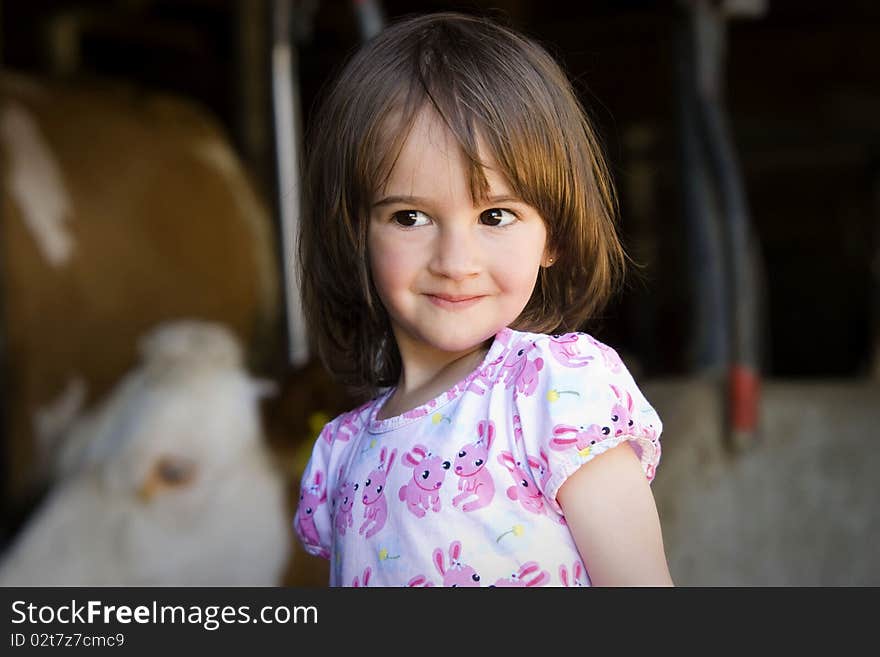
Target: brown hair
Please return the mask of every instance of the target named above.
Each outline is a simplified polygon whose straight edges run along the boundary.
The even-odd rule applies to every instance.
[[[540,45],[511,30],[483,18],[453,13],[436,13],[409,18],[391,25],[355,53],[312,114],[315,118],[308,135],[307,165],[299,248],[304,311],[311,336],[327,369],[359,394],[374,395],[380,387],[396,384],[402,368],[388,317],[372,283],[367,250],[368,219],[375,194],[383,188],[420,109],[430,106],[454,135],[470,164],[470,185],[474,198],[483,198],[488,190],[476,138],[482,138],[516,195],[537,210],[547,225],[547,250],[555,256],[555,265],[541,269],[533,294],[512,328],[537,332],[576,330],[605,305],[623,274],[626,256],[615,232],[616,198],[598,141],[572,86],[557,63]]]

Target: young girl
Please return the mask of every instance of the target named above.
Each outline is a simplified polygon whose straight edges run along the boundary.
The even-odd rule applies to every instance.
[[[305,212],[300,238],[301,280],[309,325],[325,365],[342,380],[368,394],[370,402],[329,422],[320,433],[304,476],[294,525],[307,551],[331,559],[331,586],[492,586],[671,585],[651,486],[660,454],[661,423],[613,349],[574,329],[596,314],[614,288],[626,260],[614,228],[614,193],[597,141],[565,75],[543,48],[510,30],[480,18],[446,13],[411,18],[391,26],[354,55],[318,108],[310,139]]]

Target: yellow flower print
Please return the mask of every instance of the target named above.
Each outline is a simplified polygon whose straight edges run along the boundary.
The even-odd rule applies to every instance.
[[[560,391],[555,389],[551,389],[546,393],[546,397],[549,402],[554,402],[559,400],[562,394],[573,394],[579,396],[579,392],[571,390],[566,390]]]
[[[431,420],[434,425],[440,424],[444,420],[449,423],[451,423],[450,419],[439,412],[435,412],[432,417]]]
[[[363,454],[374,448],[376,444],[376,439],[374,438],[372,439],[371,439],[367,447],[361,451],[361,454]]]
[[[522,525],[516,524],[511,529],[504,532],[496,539],[496,543],[500,542],[501,539],[505,536],[512,533],[515,536],[520,536],[524,533],[524,529]]]
[[[578,455],[583,458],[585,458],[589,456],[591,452],[591,446],[588,446],[578,450]]]
[[[379,551],[379,557],[380,561],[384,561],[390,559],[398,559],[400,555],[390,556],[389,555],[387,548],[381,548]]]

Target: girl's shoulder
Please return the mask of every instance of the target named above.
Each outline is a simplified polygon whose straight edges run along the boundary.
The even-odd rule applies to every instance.
[[[620,400],[640,400],[644,397],[620,357],[614,349],[584,332],[572,332],[556,334],[547,334],[505,329],[497,334],[498,355],[489,366],[489,374],[492,378],[490,388],[501,387],[506,391],[514,414],[530,411],[552,416],[558,406],[569,406],[557,403],[567,395],[579,399],[578,404],[594,401],[602,406],[607,399],[614,403]]]
[[[584,332],[571,332],[553,335],[514,331],[498,337],[507,341],[507,352],[496,368],[497,384],[503,384],[511,393],[511,401],[517,414],[540,416],[551,422],[554,431],[564,424],[588,426],[594,424],[601,429],[607,429],[608,421],[619,422],[621,418],[640,417],[639,425],[644,425],[646,435],[658,436],[663,424],[617,352],[611,347]]]
[[[496,339],[505,345],[502,362],[506,364],[527,360],[536,361],[540,358],[543,364],[571,369],[583,368],[590,365],[599,366],[613,373],[618,373],[625,370],[622,360],[614,349],[585,332],[571,332],[555,334],[536,333],[506,328],[497,334]]]
[[[578,332],[550,335],[519,332],[512,332],[507,336],[510,340],[510,353],[501,366],[499,381],[510,390],[514,435],[526,460],[544,475],[548,472],[545,494],[555,509],[555,494],[562,482],[584,463],[625,441],[632,443],[649,481],[653,479],[660,456],[659,438],[662,431],[662,421],[639,387],[615,350],[586,333]]]

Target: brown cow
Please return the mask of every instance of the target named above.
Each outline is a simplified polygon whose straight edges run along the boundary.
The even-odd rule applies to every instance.
[[[226,324],[248,348],[249,365],[259,371],[280,352],[278,272],[274,234],[266,208],[255,192],[215,118],[189,102],[121,85],[52,83],[6,74],[0,76],[0,163],[3,185],[0,213],[0,281],[2,368],[4,383],[6,485],[3,494],[11,509],[21,506],[44,483],[44,462],[40,445],[48,445],[80,407],[102,397],[136,361],[136,338],[161,322],[186,317]]]

